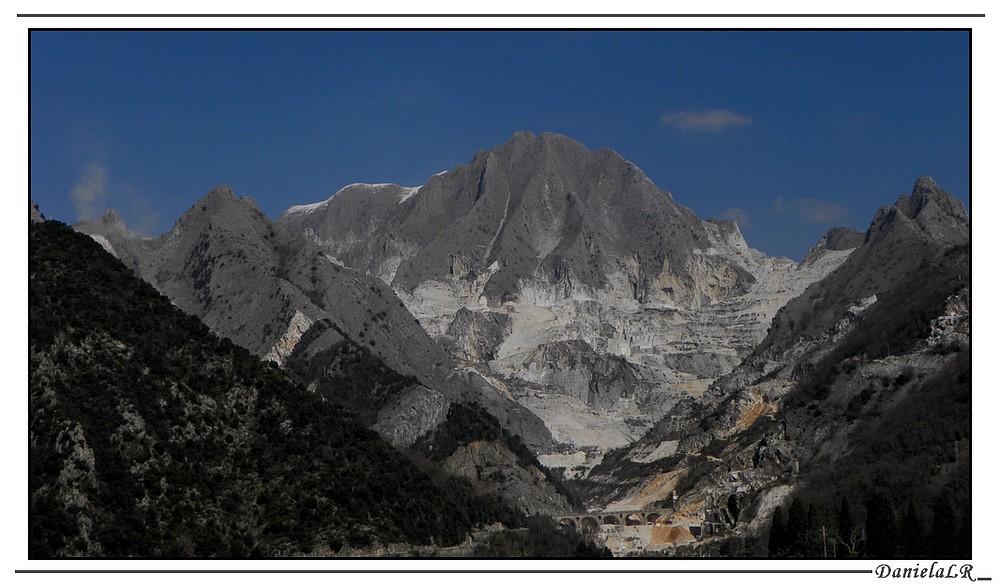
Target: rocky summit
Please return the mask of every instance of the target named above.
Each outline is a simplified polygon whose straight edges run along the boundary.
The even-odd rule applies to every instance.
[[[867,232],[832,227],[799,263],[751,249],[734,221],[700,218],[650,181],[637,166],[608,148],[594,151],[562,135],[517,133],[510,140],[414,187],[352,183],[324,201],[292,207],[272,222],[254,202],[221,185],[191,207],[165,236],[138,239],[111,213],[78,227],[187,313],[194,314],[219,335],[280,367],[306,389],[347,408],[390,443],[502,497],[522,513],[561,516],[564,525],[586,530],[618,555],[652,552],[691,555],[963,554],[968,529],[970,360],[969,355],[969,218],[962,205],[928,177],[919,178],[910,194],[876,211]],[[872,539],[861,513],[902,514],[906,499],[916,521],[936,521],[951,547],[933,551]]]
[[[608,450],[636,440],[677,401],[703,396],[711,381],[733,369],[762,338],[777,309],[842,263],[864,235],[848,229],[830,232],[801,265],[750,249],[734,221],[702,220],[655,185],[633,164],[609,149],[594,151],[562,135],[518,133],[503,145],[476,155],[469,163],[431,177],[423,186],[350,185],[322,203],[290,208],[276,222],[284,231],[305,236],[332,258],[388,283],[428,333],[444,346],[463,369],[477,373],[540,417],[562,449],[542,456],[545,462],[579,477]]]

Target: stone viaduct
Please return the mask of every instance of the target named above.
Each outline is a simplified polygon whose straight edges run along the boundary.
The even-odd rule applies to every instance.
[[[601,524],[610,524],[627,526],[652,525],[662,516],[669,513],[668,511],[656,510],[631,510],[625,511],[582,513],[552,515],[554,520],[560,525],[574,529],[581,532],[597,531]]]

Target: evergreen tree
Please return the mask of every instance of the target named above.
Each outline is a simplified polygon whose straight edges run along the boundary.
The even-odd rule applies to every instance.
[[[819,507],[811,503],[807,510],[806,555],[810,557],[824,557],[824,525]]]
[[[807,510],[800,498],[795,498],[789,510],[786,528],[787,535],[790,546],[790,555],[799,557],[807,555],[808,518]]]
[[[787,555],[787,550],[788,540],[786,529],[786,521],[782,506],[776,506],[773,512],[771,525],[768,540],[768,552],[771,557],[779,557]]]
[[[931,535],[931,545],[932,551],[930,555],[936,558],[945,558],[956,557],[954,546],[956,519],[950,498],[947,493],[942,493],[935,502],[932,508],[933,517]]]
[[[917,514],[913,499],[911,498],[908,505],[907,511],[901,524],[900,544],[902,548],[902,555],[907,558],[924,556],[926,552],[924,527],[922,522]]]
[[[866,545],[866,554],[871,557],[882,558],[890,558],[894,556],[896,551],[896,543],[898,535],[895,514],[890,501],[883,493],[873,493],[866,504],[867,514],[865,523]]]

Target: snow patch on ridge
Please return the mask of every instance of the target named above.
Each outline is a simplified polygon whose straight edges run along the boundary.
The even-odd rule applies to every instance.
[[[119,257],[117,253],[111,243],[103,236],[98,234],[94,234],[86,233],[90,237],[99,244],[109,253],[116,258]]]
[[[402,187],[403,189],[399,203],[403,203],[409,199],[418,192],[421,186],[414,187]]]
[[[309,204],[298,205],[294,205],[285,210],[281,216],[296,215],[303,215],[311,213],[324,206],[330,203],[330,201],[346,190],[362,188],[368,191],[373,192],[388,188],[399,188],[401,191],[399,203],[404,202],[413,196],[423,186],[407,187],[389,183],[378,183],[374,184],[366,183],[353,183],[343,187],[327,199],[322,201]]]
[[[305,214],[310,213],[323,206],[329,203],[329,199],[323,201],[309,204],[299,205],[295,205],[287,209],[283,214],[284,215]]]

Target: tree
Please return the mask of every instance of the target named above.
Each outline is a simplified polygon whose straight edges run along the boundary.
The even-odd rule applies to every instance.
[[[907,511],[902,522],[899,543],[902,549],[902,553],[903,557],[917,557],[925,555],[926,551],[925,542],[926,540],[923,522],[918,517],[913,499],[911,498],[908,505]]]
[[[829,555],[826,545],[828,537],[828,532],[824,523],[821,509],[814,504],[810,504],[807,511],[806,555],[809,557],[825,557]]]
[[[938,558],[955,557],[954,543],[956,520],[954,512],[948,494],[944,493],[937,498],[932,508],[933,517],[931,531],[931,540],[932,556]]]
[[[789,510],[786,528],[786,531],[791,550],[791,555],[796,556],[807,556],[809,523],[807,510],[804,504],[800,498],[795,498]]]
[[[837,557],[857,557],[860,551],[864,536],[862,528],[855,524],[850,508],[849,503],[846,496],[842,498],[838,514],[837,547]]]
[[[888,498],[883,493],[875,493],[870,496],[866,505],[867,513],[865,525],[866,545],[866,554],[871,557],[882,558],[891,558],[895,554],[898,534],[895,515],[892,505]]]
[[[771,557],[778,557],[787,555],[788,541],[785,516],[781,506],[776,506],[773,512],[771,525],[768,540],[768,552]]]

